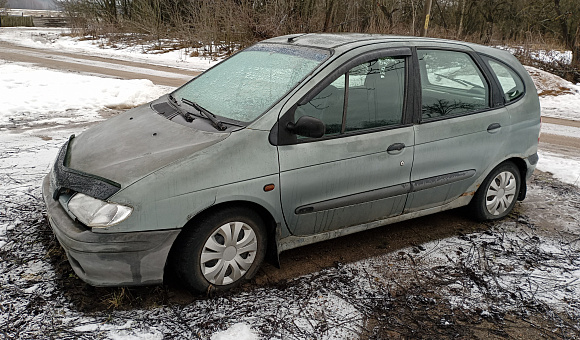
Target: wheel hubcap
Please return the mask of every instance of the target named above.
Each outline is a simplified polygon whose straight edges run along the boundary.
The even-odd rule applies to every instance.
[[[502,214],[510,207],[516,196],[516,180],[514,175],[510,171],[505,171],[498,174],[491,182],[487,190],[486,197],[486,207],[489,213],[496,216]]]
[[[202,251],[200,264],[202,273],[207,280],[213,284],[218,285],[225,285],[230,284],[240,279],[247,271],[253,263],[256,255],[257,247],[257,237],[253,230],[248,224],[241,222],[230,222],[219,227],[206,241]]]

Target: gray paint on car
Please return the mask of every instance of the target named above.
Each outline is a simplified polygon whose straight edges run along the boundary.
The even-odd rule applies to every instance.
[[[134,210],[128,219],[107,228],[88,228],[72,218],[58,201],[50,196],[55,189],[51,173],[42,187],[52,227],[71,260],[72,267],[82,279],[94,285],[129,285],[161,282],[168,253],[183,227],[195,228],[196,217],[230,204],[258,207],[271,220],[269,235],[273,235],[276,253],[299,246],[468,204],[487,175],[499,164],[507,160],[516,160],[521,166],[523,178],[529,178],[537,162],[537,142],[540,120],[539,101],[530,77],[516,59],[507,52],[473,44],[424,38],[351,34],[309,34],[278,37],[265,41],[270,44],[299,45],[330,50],[332,55],[267,111],[246,126],[231,126],[224,132],[217,131],[201,118],[192,125],[170,120],[183,118],[172,113],[167,117],[159,105],[169,100],[163,97],[152,103],[158,112],[148,104],[129,111],[88,130],[76,138],[70,149],[70,168],[119,183],[122,187],[106,200],[129,206]],[[403,56],[406,61],[405,103],[402,124],[315,139],[279,141],[298,104],[322,88],[319,84],[354,59],[374,54]],[[416,59],[418,48],[463,51],[476,60],[491,88],[492,108],[457,116],[426,120],[421,119],[420,75]],[[526,94],[519,100],[506,104],[496,103],[498,85],[477,54],[485,54],[506,63],[520,75],[526,87]],[[387,152],[389,145],[405,145],[396,152]],[[139,243],[147,235],[151,236],[150,243]],[[274,190],[265,191],[264,186],[274,184]]]

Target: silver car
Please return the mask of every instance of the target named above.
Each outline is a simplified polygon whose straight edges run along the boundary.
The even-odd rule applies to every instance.
[[[526,194],[526,182],[538,162],[537,147],[540,125],[540,107],[534,84],[521,64],[508,52],[469,43],[424,38],[355,34],[307,34],[284,36],[266,40],[241,51],[166,96],[106,121],[69,140],[62,148],[42,187],[51,226],[78,277],[92,285],[105,286],[159,284],[170,269],[193,291],[226,290],[253,276],[267,255],[276,262],[281,251],[441,211],[468,205],[475,219],[492,220],[505,217]]]

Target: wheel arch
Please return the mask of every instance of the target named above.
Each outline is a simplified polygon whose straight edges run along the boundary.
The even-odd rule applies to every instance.
[[[499,167],[506,163],[510,162],[514,164],[518,168],[520,175],[520,189],[517,198],[518,201],[521,201],[525,199],[527,191],[527,186],[526,181],[528,168],[525,160],[519,157],[514,156],[506,159],[498,163],[494,166],[489,168],[489,169],[485,174],[479,178],[481,178],[479,183],[477,186],[477,191],[479,191],[481,187],[481,183],[483,183],[489,174]],[[475,192],[472,193],[475,194]]]
[[[499,164],[498,166],[507,162],[511,162],[514,163],[519,170],[520,174],[520,189],[517,198],[518,201],[522,201],[525,199],[527,191],[527,183],[526,181],[528,168],[526,163],[522,158],[516,157],[512,157]]]
[[[277,236],[280,226],[270,211],[261,205],[257,203],[249,201],[238,200],[236,201],[232,201],[222,202],[211,206],[199,212],[194,216],[183,226],[182,230],[190,229],[195,227],[198,221],[221,210],[233,207],[238,207],[252,211],[258,214],[263,221],[266,228],[267,240],[266,261],[279,268],[280,267],[278,255],[277,242]],[[169,253],[173,253],[174,249],[178,243],[178,241],[182,235],[182,233],[180,233],[174,242]],[[166,272],[172,255],[169,255],[166,261],[165,268]]]

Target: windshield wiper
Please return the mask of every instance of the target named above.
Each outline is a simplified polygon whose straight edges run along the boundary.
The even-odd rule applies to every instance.
[[[470,82],[466,80],[455,78],[445,75],[437,73],[434,74],[437,76],[442,77],[450,80],[456,82],[465,86],[470,86],[483,89],[484,87],[480,85]]]
[[[193,118],[191,113],[187,111],[180,107],[180,105],[177,101],[173,96],[172,94],[169,94],[168,97],[170,100],[175,106],[175,107],[181,116],[183,116],[185,120],[189,123],[190,123],[195,119]]]
[[[182,98],[182,102],[189,105],[193,107],[210,120],[214,126],[217,130],[222,131],[226,130],[227,128],[220,120],[216,118],[216,116],[195,102],[188,100],[189,99]]]

